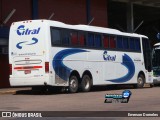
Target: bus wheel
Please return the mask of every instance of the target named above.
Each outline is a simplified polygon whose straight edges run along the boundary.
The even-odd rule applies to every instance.
[[[70,78],[69,83],[69,92],[72,93],[76,93],[78,89],[78,80],[76,76],[74,75],[73,74]]]
[[[143,88],[143,87],[145,83],[145,79],[143,75],[141,74],[140,74],[137,79],[137,88]]]
[[[82,80],[80,84],[80,87],[81,91],[86,92],[90,91],[92,85],[91,80],[91,79],[88,75],[84,75],[82,78]]]

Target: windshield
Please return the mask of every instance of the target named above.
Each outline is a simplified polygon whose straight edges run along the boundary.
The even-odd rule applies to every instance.
[[[153,71],[154,76],[160,75],[160,49],[156,49],[158,48],[156,46],[153,50],[152,57]]]

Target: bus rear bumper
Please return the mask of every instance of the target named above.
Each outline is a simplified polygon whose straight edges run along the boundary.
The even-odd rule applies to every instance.
[[[8,80],[10,81],[10,85],[13,86],[38,86],[45,85],[49,85],[49,77],[35,77],[21,78],[16,78],[12,77]]]

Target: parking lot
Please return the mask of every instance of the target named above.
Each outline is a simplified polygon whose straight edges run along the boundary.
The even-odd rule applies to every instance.
[[[95,89],[90,92],[86,93],[78,93],[74,94],[64,93],[39,93],[33,92],[30,90],[17,90],[16,93],[12,94],[11,93],[5,94],[1,94],[0,97],[0,111],[159,111],[160,109],[160,97],[159,95],[160,91],[160,87],[158,86],[156,87],[151,88],[135,89],[130,89],[132,93],[130,100],[128,103],[104,103],[106,94],[121,94],[124,90],[125,89],[129,89],[129,88],[112,89],[108,89],[104,87],[102,89],[98,87],[99,88],[93,88]]]

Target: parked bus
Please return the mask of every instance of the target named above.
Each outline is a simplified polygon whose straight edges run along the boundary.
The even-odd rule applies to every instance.
[[[160,43],[156,43],[158,44],[155,44],[153,48],[153,53],[152,55],[153,59],[152,57],[153,69],[153,83],[156,84],[160,84]]]
[[[92,86],[97,85],[127,84],[133,84],[137,87],[143,87],[144,83],[152,84],[152,74],[151,53],[151,49],[149,40],[146,36],[142,35],[121,32],[117,30],[113,29],[92,26],[84,25],[70,25],[62,23],[57,21],[43,20],[31,20],[27,21],[16,22],[12,23],[10,30],[9,43],[9,53],[10,75],[10,82],[11,86],[44,86],[42,85],[53,86],[68,87],[68,89],[72,94],[80,90],[84,92],[88,92]]]

